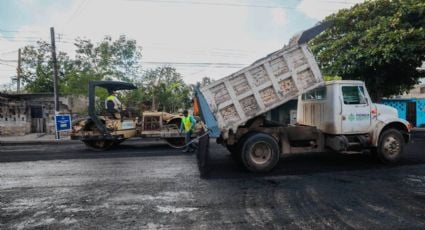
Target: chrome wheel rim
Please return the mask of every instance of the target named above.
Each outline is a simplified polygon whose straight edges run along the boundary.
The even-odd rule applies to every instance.
[[[401,147],[399,142],[395,137],[391,136],[389,136],[384,140],[383,149],[385,154],[391,157],[393,157],[399,154]]]
[[[268,162],[271,159],[272,155],[272,149],[270,145],[268,143],[264,142],[257,142],[252,146],[250,154],[251,161],[255,163],[256,164],[264,164]]]

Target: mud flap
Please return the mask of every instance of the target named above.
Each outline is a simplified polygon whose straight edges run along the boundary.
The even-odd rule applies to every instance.
[[[204,179],[208,177],[210,169],[209,164],[209,134],[200,134],[203,135],[199,140],[198,144],[199,143],[197,155],[197,161],[200,174],[200,177]]]

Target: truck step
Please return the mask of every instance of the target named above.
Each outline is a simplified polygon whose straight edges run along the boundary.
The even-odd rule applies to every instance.
[[[349,142],[347,148],[348,146],[347,151],[361,151],[363,149],[363,145],[361,143],[357,142]]]
[[[349,148],[354,147],[362,147],[362,144],[358,142],[349,142],[348,146]]]

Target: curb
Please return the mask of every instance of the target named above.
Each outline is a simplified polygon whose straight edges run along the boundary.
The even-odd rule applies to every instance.
[[[73,144],[80,143],[79,141],[71,140],[30,140],[26,141],[0,141],[0,146],[6,146],[25,145],[43,145],[47,144],[52,145]]]

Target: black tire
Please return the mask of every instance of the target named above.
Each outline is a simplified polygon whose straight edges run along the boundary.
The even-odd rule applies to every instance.
[[[397,162],[400,160],[403,153],[405,143],[402,135],[399,130],[393,129],[388,129],[383,132],[380,137],[377,149],[377,155],[380,161],[386,164],[392,164]]]
[[[241,158],[243,164],[248,171],[259,173],[269,172],[271,170],[275,167],[279,160],[279,148],[278,144],[274,138],[269,135],[262,133],[257,133],[248,137],[242,144]]]
[[[83,141],[87,148],[94,151],[104,151],[109,149],[114,146],[115,141],[105,140],[85,140],[87,141]]]

